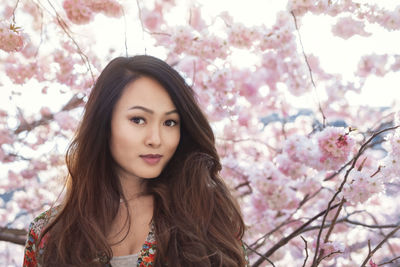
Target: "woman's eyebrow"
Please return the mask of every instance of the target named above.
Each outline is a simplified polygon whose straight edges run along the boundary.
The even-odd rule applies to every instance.
[[[154,114],[154,111],[145,107],[141,106],[133,106],[131,107],[127,110],[138,109],[139,109],[151,114]],[[165,115],[168,115],[173,113],[177,113],[179,112],[175,109],[171,111],[165,113]]]

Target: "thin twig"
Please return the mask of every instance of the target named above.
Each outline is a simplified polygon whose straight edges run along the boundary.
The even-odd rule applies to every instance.
[[[17,0],[12,12],[12,19],[14,26],[16,23],[15,16],[15,12],[19,4],[19,0]]]
[[[254,249],[253,249],[246,244],[245,244],[247,249],[248,249],[255,253],[267,261],[274,267],[275,267],[274,263],[269,259]]]
[[[259,247],[263,245],[267,237],[278,231],[281,228],[286,225],[300,220],[291,220],[291,219],[296,212],[308,201],[318,195],[322,188],[319,189],[310,197],[309,198],[307,194],[302,201],[299,204],[296,210],[294,210],[286,220],[276,227],[270,231],[259,238],[250,245],[251,246],[254,248],[254,246],[257,245],[255,248],[257,249]],[[260,240],[264,240],[261,243],[260,242],[259,244]]]
[[[305,52],[301,37],[299,29],[297,24],[297,20],[295,15],[293,11],[290,12],[293,17],[295,25],[295,27],[299,37],[299,41],[301,46],[303,55],[307,66],[309,71],[310,77],[313,87],[315,91],[318,102],[319,110],[321,112],[323,119],[323,126],[325,129],[326,122],[326,118],[321,106],[315,83],[313,77],[312,71],[306,55]]]
[[[128,53],[127,38],[127,30],[126,15],[123,7],[122,5],[122,10],[124,21],[124,41],[125,47],[126,57],[128,57]]]
[[[37,47],[37,49],[35,53],[35,59],[38,56],[40,48],[43,42],[43,37],[44,29],[43,31],[44,26],[43,19],[44,21],[44,16],[43,11],[40,7],[38,3],[34,2],[34,3],[36,7],[40,12],[41,21],[40,32],[40,41]]]
[[[382,266],[390,263],[394,263],[394,261],[398,261],[396,260],[400,259],[400,256],[398,256],[394,258],[389,261],[378,264],[378,266]]]
[[[400,223],[399,225],[388,234],[387,234],[381,242],[371,251],[369,251],[369,252],[365,260],[364,261],[361,265],[361,267],[364,267],[368,262],[368,261],[381,246],[392,236],[400,229]],[[370,250],[370,246],[369,249]]]
[[[381,225],[368,225],[363,223],[350,220],[346,218],[347,219],[342,220],[342,222],[346,222],[355,225],[362,226],[367,228],[378,229],[390,228],[394,228],[398,226],[398,224]]]
[[[333,229],[339,215],[345,201],[345,200],[343,197],[338,208],[332,222],[330,227],[325,237],[324,243],[325,241],[325,243],[329,241],[330,234],[332,233]]]
[[[272,247],[266,252],[262,256],[268,257],[271,255],[280,248],[284,246],[286,244],[292,239],[298,235],[303,232],[304,229],[314,221],[325,214],[328,210],[324,210],[319,213],[310,219],[305,223],[298,228],[289,235],[288,236],[283,238],[279,241]],[[252,266],[255,267],[259,266],[264,262],[263,258],[259,258]],[[336,208],[341,204],[339,203],[328,208],[331,210]]]
[[[304,242],[305,244],[305,249],[304,249],[306,253],[306,257],[302,266],[303,267],[307,266],[306,265],[307,259],[308,261],[308,255],[309,257],[308,253],[307,242],[303,237],[304,236],[300,236]]]
[[[325,260],[323,259],[328,258],[333,255],[339,253],[343,253],[343,252],[339,250],[337,251],[331,252],[331,253],[326,255],[320,259],[320,261]]]

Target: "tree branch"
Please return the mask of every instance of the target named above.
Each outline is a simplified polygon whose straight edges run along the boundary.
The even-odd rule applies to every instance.
[[[366,258],[362,264],[361,263],[361,267],[364,267],[368,262],[368,261],[381,246],[392,236],[400,229],[400,223],[399,225],[388,234],[387,234],[381,242],[371,251],[370,250]]]
[[[29,131],[41,125],[45,125],[46,124],[54,118],[54,114],[50,114],[50,115],[42,117],[41,119],[28,123],[27,122],[20,124],[18,128],[14,131],[14,134],[17,135],[22,132],[25,131]],[[72,97],[69,101],[60,111],[69,111],[83,105],[84,103],[83,99],[78,96],[78,94],[76,94],[72,96]]]
[[[306,265],[306,263],[308,259],[309,254],[308,256],[307,241],[302,237],[304,236],[300,236],[304,242],[305,244],[305,249],[304,249],[306,253],[306,257],[302,266],[303,267],[307,266]]]
[[[277,250],[285,245],[292,239],[298,235],[303,232],[304,229],[314,221],[325,214],[328,210],[324,210],[319,213],[310,219],[305,223],[294,231],[289,235],[288,236],[283,238],[266,252],[262,255],[265,257],[268,257],[272,255]],[[261,265],[264,261],[264,259],[263,258],[259,258],[252,266],[252,267],[256,267]],[[338,203],[329,208],[330,210],[334,209],[340,205],[340,203]]]
[[[0,241],[4,241],[9,242],[20,245],[22,245],[24,246],[26,241],[27,231],[22,229],[17,229],[2,227],[0,227]]]
[[[399,127],[400,126],[394,126],[396,127],[392,127],[384,129],[375,133],[362,145],[358,151],[358,153],[353,157],[351,167],[347,170],[343,180],[340,186],[334,195],[331,199],[328,204],[328,209],[327,207],[326,212],[323,218],[320,230],[318,234],[316,246],[313,261],[311,266],[316,267],[318,264],[318,253],[320,244],[320,240],[323,228],[328,214],[331,209],[330,208],[330,207],[335,200],[338,195],[342,190],[344,186],[351,171],[353,170],[358,159],[362,154],[365,150],[370,142],[377,136],[382,133],[388,131],[393,130]]]

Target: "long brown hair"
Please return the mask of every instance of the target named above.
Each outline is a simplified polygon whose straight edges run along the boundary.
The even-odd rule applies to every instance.
[[[154,195],[154,207],[153,220],[157,245],[155,266],[165,265],[177,267],[200,266],[245,266],[241,242],[244,230],[244,225],[238,206],[219,175],[221,165],[215,146],[215,139],[209,123],[197,104],[194,91],[186,83],[179,73],[162,60],[145,55],[128,58],[120,57],[112,60],[101,73],[89,97],[81,124],[67,152],[66,161],[69,172],[66,196],[58,214],[49,224],[41,235],[41,238],[48,233],[46,249],[40,260],[44,266],[88,266],[97,265],[93,261],[101,254],[110,259],[112,255],[111,247],[106,238],[120,205],[120,199],[124,198],[119,180],[116,174],[115,163],[111,155],[109,145],[111,130],[111,115],[115,105],[126,85],[143,76],[155,79],[166,89],[178,111],[181,123],[181,138],[176,152],[158,178],[146,180],[146,194]]]

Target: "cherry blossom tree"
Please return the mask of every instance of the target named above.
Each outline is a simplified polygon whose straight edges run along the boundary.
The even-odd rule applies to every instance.
[[[121,55],[133,55],[144,51],[132,51],[130,43],[141,42],[146,50],[158,53],[181,73],[196,92],[199,103],[212,123],[217,139],[217,146],[223,165],[222,175],[241,205],[247,228],[244,241],[253,266],[397,266],[400,261],[399,210],[400,160],[400,116],[398,99],[389,106],[352,105],[347,95],[361,95],[370,79],[377,77],[383,79],[400,71],[400,55],[391,53],[379,54],[372,52],[361,57],[351,79],[346,80],[342,73],[333,73],[324,69],[317,55],[312,54],[303,43],[303,21],[310,17],[329,17],[332,22],[330,30],[334,37],[350,41],[356,39],[367,40],[374,37],[373,27],[395,34],[400,28],[400,6],[389,9],[365,1],[337,0],[288,0],[285,8],[278,12],[272,24],[250,25],[237,20],[227,11],[214,15],[207,14],[201,1],[156,0],[152,1],[82,0],[8,0],[1,4],[0,29],[0,101],[5,101],[0,108],[0,260],[10,265],[21,265],[23,246],[29,221],[62,197],[66,169],[64,161],[65,148],[72,137],[91,87],[100,71],[111,58]],[[106,47],[107,52],[97,53],[93,48],[99,40],[90,32],[101,27],[99,21],[119,21],[122,41],[119,47]],[[58,106],[51,106],[43,101],[56,95],[60,100]],[[239,53],[255,60],[250,64],[244,64],[236,58]],[[132,39],[129,30],[133,23],[140,31]],[[21,99],[35,92],[26,104]],[[178,10],[183,19],[176,19]],[[331,51],[340,57],[341,51]],[[298,102],[306,103],[300,108]]]

